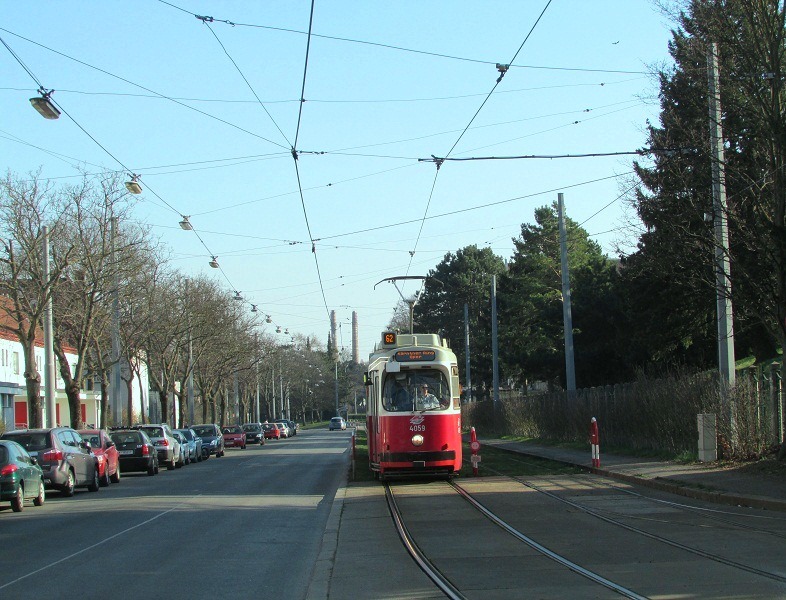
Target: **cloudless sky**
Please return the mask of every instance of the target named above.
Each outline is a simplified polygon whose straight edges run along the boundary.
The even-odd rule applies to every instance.
[[[448,254],[473,243],[509,259],[522,223],[532,222],[535,208],[553,203],[562,190],[568,216],[581,224],[611,257],[618,245],[632,250],[638,232],[621,197],[629,186],[633,156],[556,159],[445,161],[438,171],[431,157],[466,158],[629,152],[645,147],[646,120],[658,123],[657,82],[648,72],[667,63],[671,24],[649,0],[574,0],[349,2],[341,0],[315,0],[310,37],[311,2],[302,0],[230,2],[179,0],[21,2],[1,0],[0,36],[71,118],[46,121],[28,103],[39,85],[4,46],[0,47],[0,166],[20,176],[38,170],[59,185],[77,183],[80,170],[95,173],[108,170],[139,174],[143,191],[135,215],[170,246],[174,265],[187,274],[206,273],[272,318],[260,328],[275,335],[275,326],[327,342],[330,310],[336,310],[340,325],[339,344],[351,349],[351,313],[359,313],[361,358],[365,359],[390,319],[399,296],[391,284],[374,285],[385,277],[426,274]],[[197,234],[178,227],[183,214],[189,216]],[[496,63],[512,65],[498,85]],[[216,256],[221,270],[209,268],[210,256]]]

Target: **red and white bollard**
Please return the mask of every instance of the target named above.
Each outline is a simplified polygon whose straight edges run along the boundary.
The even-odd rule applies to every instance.
[[[592,467],[596,468],[600,467],[599,438],[599,433],[597,421],[595,417],[592,417],[590,427],[590,435],[592,458]]]
[[[478,463],[480,462],[481,458],[479,454],[480,443],[477,439],[475,428],[471,426],[470,437],[471,461],[472,466],[473,476],[478,477]]]

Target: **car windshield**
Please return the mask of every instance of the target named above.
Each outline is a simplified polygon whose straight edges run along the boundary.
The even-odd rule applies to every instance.
[[[143,427],[139,429],[145,432],[149,437],[154,438],[161,438],[165,437],[163,429],[160,427]]]
[[[243,425],[243,430],[247,432],[255,432],[260,430],[260,427],[257,425],[245,425],[244,427]]]
[[[178,430],[178,434],[179,432],[187,441],[191,440],[193,436],[189,430]]]
[[[383,388],[383,406],[385,410],[390,412],[409,411],[433,411],[446,410],[450,404],[450,391],[447,379],[443,373],[435,369],[419,369],[417,370],[403,370],[397,373],[391,373],[386,376]]]
[[[197,435],[202,437],[215,435],[215,431],[213,427],[209,426],[204,426],[202,427],[194,427],[193,429]]]
[[[18,443],[22,446],[29,452],[35,452],[53,447],[52,445],[49,432],[26,432],[22,433],[7,433],[3,435],[3,438],[12,440]]]
[[[87,442],[94,448],[98,448],[101,444],[99,435],[91,434],[81,434],[82,439]]]
[[[110,436],[114,443],[117,445],[131,444],[142,443],[141,435],[136,432],[124,432],[122,433],[112,433]]]

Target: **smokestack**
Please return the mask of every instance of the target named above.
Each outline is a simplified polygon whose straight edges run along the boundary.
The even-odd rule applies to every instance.
[[[336,361],[338,357],[337,327],[337,321],[336,314],[335,310],[331,310],[331,331],[332,347],[333,357]]]
[[[355,365],[360,363],[359,357],[358,324],[357,312],[353,310],[352,317],[352,360]]]

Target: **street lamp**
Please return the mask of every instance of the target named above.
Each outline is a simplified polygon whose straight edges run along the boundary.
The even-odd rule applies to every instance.
[[[131,180],[129,181],[125,182],[125,186],[130,193],[137,195],[142,193],[142,189],[140,184],[138,182],[138,178],[139,176],[135,174],[131,174]]]
[[[219,268],[219,264],[216,256],[212,256],[210,261],[209,262],[209,266],[212,268],[217,269]]]
[[[183,219],[179,223],[180,227],[184,230],[193,230],[193,226],[191,224],[189,220],[189,216],[182,215]]]
[[[47,119],[51,120],[58,119],[61,113],[54,104],[50,97],[54,90],[47,91],[42,86],[38,91],[41,95],[41,97],[30,98],[30,102],[37,112]]]

